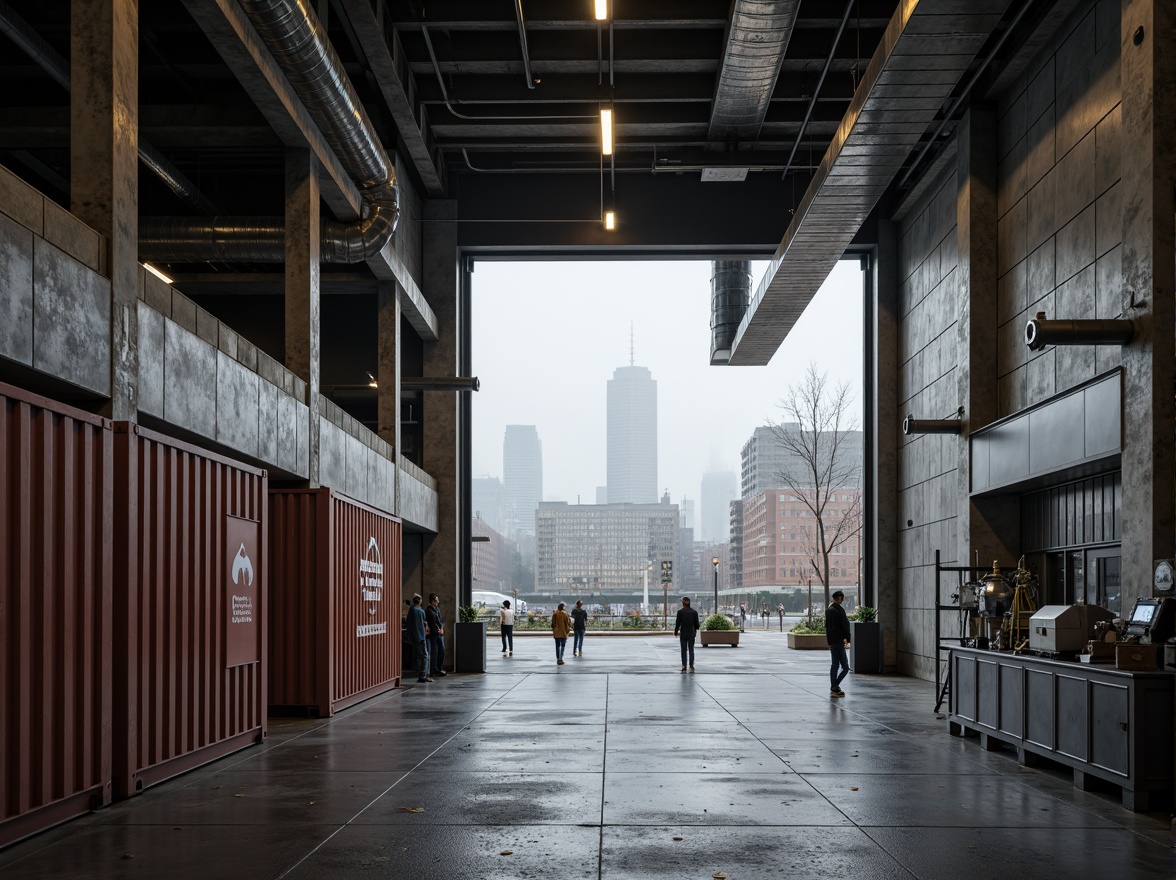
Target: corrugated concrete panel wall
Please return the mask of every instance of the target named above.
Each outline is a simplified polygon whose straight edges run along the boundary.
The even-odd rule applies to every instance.
[[[931,187],[923,203],[911,211],[900,230],[899,247],[901,317],[899,337],[900,387],[900,414],[914,413],[918,418],[951,418],[959,406],[957,337],[958,295],[956,206],[957,178],[953,169]],[[899,438],[899,578],[896,659],[901,672],[933,678],[935,584],[933,565],[936,548],[953,555],[956,544],[956,520],[959,508],[958,487],[959,437],[929,434]]]
[[[0,384],[0,846],[111,801],[111,635],[113,436],[108,422]]]
[[[1001,416],[1024,409],[1119,365],[1118,347],[1051,347],[1041,352],[1029,352],[1022,339],[1026,322],[1041,310],[1053,319],[1112,318],[1121,316],[1121,242],[1123,225],[1120,198],[1120,4],[1115,0],[1102,0],[1082,6],[1053,39],[1000,104],[999,136],[998,239],[999,306],[998,403]]]
[[[116,796],[130,796],[150,785],[263,739],[266,731],[266,650],[268,507],[266,474],[128,423],[117,423],[115,454],[115,672],[115,727],[114,780]]]
[[[271,546],[273,554],[270,705],[308,709],[323,716],[397,686],[400,678],[400,631],[402,546],[400,521],[327,489],[271,492]]]

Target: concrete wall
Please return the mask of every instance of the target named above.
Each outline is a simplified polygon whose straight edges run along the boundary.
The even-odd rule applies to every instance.
[[[389,513],[396,513],[395,485],[396,469],[391,446],[327,399],[319,396],[320,428],[320,482],[348,496]]]
[[[110,394],[110,335],[111,291],[109,280],[104,276],[106,247],[103,237],[0,166],[0,357],[99,396]]]
[[[308,415],[305,383],[180,293],[145,271],[141,272],[141,300],[139,306],[140,412],[207,439],[293,477],[305,478],[308,472]]]
[[[436,531],[438,527],[439,505],[435,480],[410,461],[400,455],[399,460],[399,512],[406,522],[410,522],[430,531]]]
[[[999,111],[998,262],[999,289],[998,403],[1001,416],[1014,413],[1120,364],[1118,347],[1051,347],[1041,352],[1029,352],[1022,339],[1026,322],[1041,310],[1051,319],[1120,317],[1122,212],[1120,202],[1120,4],[1114,0],[1100,0],[1082,7],[1053,38],[1001,102]]]
[[[998,329],[996,387],[977,391],[996,395],[998,416],[1006,416],[1059,394],[1120,363],[1118,348],[1063,347],[1031,354],[1022,341],[1026,321],[1041,310],[1051,318],[1116,317],[1120,315],[1122,211],[1119,201],[1120,156],[1119,7],[1117,0],[1094,0],[1081,6],[1035,56],[1007,92],[997,97],[999,158],[997,200],[997,314],[991,316]],[[918,418],[951,418],[963,401],[957,366],[968,329],[957,326],[969,292],[958,266],[958,200],[965,197],[953,162],[931,173],[920,201],[907,210],[899,225],[899,418],[911,412]],[[937,548],[944,564],[971,565],[974,559],[960,558],[959,529],[970,503],[959,479],[959,462],[967,460],[967,436],[919,435],[900,439],[898,466],[899,560],[896,631],[896,663],[902,673],[934,678],[936,585],[933,564]],[[943,615],[944,633],[954,633],[959,624],[953,615]],[[943,578],[943,601],[949,601],[954,576]]]
[[[419,282],[422,270],[422,241],[423,237],[422,218],[422,200],[411,180],[403,159],[398,155],[396,159],[396,169],[400,214],[394,240],[395,251],[413,278]]]

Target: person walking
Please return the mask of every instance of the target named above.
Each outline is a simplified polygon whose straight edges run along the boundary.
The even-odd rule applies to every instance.
[[[445,649],[443,620],[439,607],[440,600],[438,594],[432,593],[429,597],[429,605],[425,608],[425,612],[428,634],[428,643],[432,674],[443,677],[447,675],[444,666]]]
[[[700,630],[700,623],[698,613],[691,606],[689,597],[683,597],[681,601],[682,606],[677,612],[674,632],[680,641],[682,666],[681,670],[684,674],[689,666],[690,672],[694,672],[695,647],[694,642],[696,633]]]
[[[504,655],[513,656],[513,643],[514,611],[512,610],[510,600],[504,600],[499,613],[499,620],[502,644],[502,652]]]
[[[582,656],[583,652],[583,645],[588,617],[588,612],[584,609],[582,600],[578,600],[571,612],[571,616],[573,620],[573,656]]]
[[[420,594],[414,594],[411,601],[411,606],[407,615],[407,629],[410,640],[414,647],[414,652],[418,673],[418,682],[430,683],[434,680],[429,677],[430,660],[427,638],[427,628],[425,615],[421,605],[422,600]]]
[[[552,617],[552,630],[555,642],[557,665],[564,665],[564,652],[568,636],[572,629],[572,621],[565,609],[565,603],[560,602]]]
[[[851,631],[847,616],[842,606],[845,594],[841,591],[837,591],[832,594],[832,603],[826,615],[826,635],[831,654],[831,668],[830,672],[831,684],[831,696],[835,698],[845,697],[839,685],[849,671],[849,665],[845,649],[850,647]]]

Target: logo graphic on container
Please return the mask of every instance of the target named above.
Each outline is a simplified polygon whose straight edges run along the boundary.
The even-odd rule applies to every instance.
[[[243,584],[251,587],[254,579],[254,571],[252,562],[246,551],[244,543],[241,543],[240,547],[234,560],[231,572],[232,579],[234,584],[240,584],[243,578],[247,578]]]
[[[381,553],[376,538],[371,536],[363,555],[359,561],[359,582],[362,601],[369,617],[375,616],[382,598],[384,568]],[[357,638],[385,634],[387,630],[387,622],[357,624]]]

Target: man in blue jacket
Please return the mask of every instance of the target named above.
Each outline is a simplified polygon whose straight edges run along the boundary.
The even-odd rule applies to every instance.
[[[429,676],[429,668],[430,662],[427,636],[426,617],[421,605],[422,600],[420,594],[413,594],[412,603],[407,615],[407,633],[413,645],[418,671],[418,682],[426,683],[434,681]]]
[[[832,603],[826,614],[826,635],[831,654],[831,696],[835,698],[843,697],[844,693],[840,688],[840,683],[849,671],[849,666],[846,650],[850,645],[851,631],[847,616],[842,606],[845,594],[841,591],[837,591],[832,594]]]

